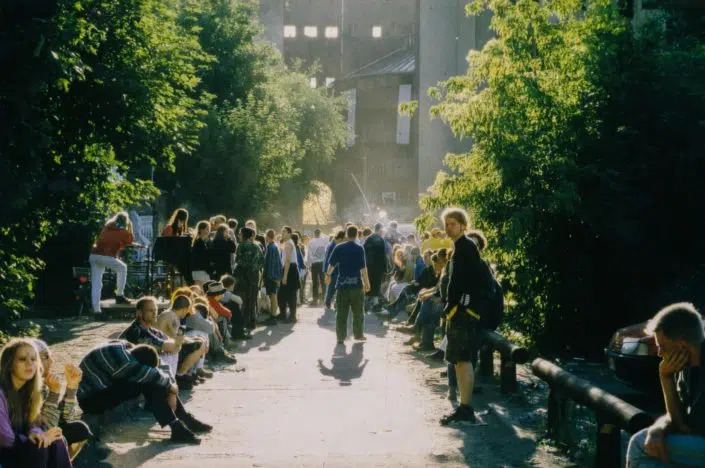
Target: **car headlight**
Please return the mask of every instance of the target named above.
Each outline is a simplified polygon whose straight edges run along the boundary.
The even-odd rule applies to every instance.
[[[649,349],[648,345],[637,338],[624,338],[621,346],[620,353],[627,355],[632,355],[647,356],[649,353]]]

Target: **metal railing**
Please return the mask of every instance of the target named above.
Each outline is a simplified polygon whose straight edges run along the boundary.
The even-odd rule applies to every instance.
[[[622,463],[621,444],[621,429],[633,434],[651,425],[654,421],[653,416],[594,385],[588,381],[566,371],[556,364],[539,357],[532,362],[531,367],[534,374],[546,382],[550,387],[548,406],[548,435],[556,441],[570,443],[570,421],[573,408],[573,402],[577,402],[594,411],[597,419],[596,456],[596,467],[620,467]]]
[[[499,351],[501,360],[500,371],[500,388],[502,393],[512,393],[517,391],[518,387],[516,375],[516,364],[522,364],[527,362],[529,355],[528,350],[511,342],[495,331],[482,330],[483,335],[483,344],[480,350],[480,355],[479,372],[481,376],[492,376],[494,371],[494,351]]]

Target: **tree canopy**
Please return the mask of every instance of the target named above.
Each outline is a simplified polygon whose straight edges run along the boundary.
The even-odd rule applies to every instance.
[[[421,225],[444,206],[457,205],[469,208],[474,224],[488,232],[492,257],[497,262],[510,295],[509,325],[537,341],[545,350],[599,352],[617,326],[646,319],[673,300],[705,301],[695,278],[702,280],[705,197],[699,187],[705,168],[702,150],[705,145],[705,41],[685,26],[679,13],[664,11],[639,28],[633,28],[611,0],[550,0],[542,3],[531,0],[475,0],[467,6],[470,15],[488,8],[494,13],[491,25],[496,35],[481,51],[470,51],[468,73],[441,83],[433,94],[440,100],[431,113],[441,117],[457,135],[473,139],[470,153],[446,156],[448,170],[440,174],[422,206],[426,214]]]

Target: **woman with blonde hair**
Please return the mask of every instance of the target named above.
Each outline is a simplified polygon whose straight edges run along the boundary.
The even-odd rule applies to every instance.
[[[40,356],[32,341],[18,338],[12,340],[4,346],[0,355],[0,464],[4,467],[40,467],[63,468],[72,466],[67,448],[60,427],[52,427],[44,432],[41,427],[41,413],[43,404],[41,366]]]

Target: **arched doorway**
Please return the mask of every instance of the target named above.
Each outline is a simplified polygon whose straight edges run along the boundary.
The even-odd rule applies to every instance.
[[[330,187],[324,183],[319,181],[313,181],[316,190],[305,199],[302,205],[302,224],[310,226],[321,226],[328,225],[335,222],[336,216],[336,207],[332,191]]]

